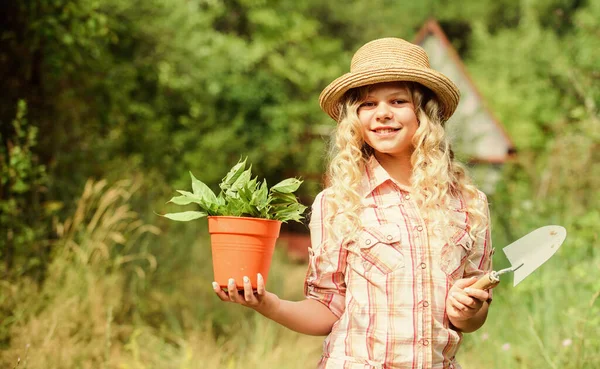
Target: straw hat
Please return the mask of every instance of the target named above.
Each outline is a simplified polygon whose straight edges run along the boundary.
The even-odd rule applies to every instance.
[[[408,81],[420,83],[434,92],[440,105],[440,112],[442,120],[447,120],[453,113],[458,105],[459,97],[459,91],[456,85],[446,76],[430,68],[429,59],[423,48],[399,38],[381,38],[369,42],[361,47],[354,55],[351,62],[350,71],[332,82],[322,92],[319,99],[321,109],[338,122],[341,108],[340,100],[347,91],[353,88],[382,82],[403,81]]]

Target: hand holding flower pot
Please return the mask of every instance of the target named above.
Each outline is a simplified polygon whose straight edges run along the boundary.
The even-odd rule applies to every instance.
[[[215,281],[223,288],[227,288],[229,277],[241,282],[244,276],[249,276],[253,289],[257,288],[256,273],[262,274],[266,283],[276,240],[278,236],[282,222],[292,221],[301,221],[306,206],[300,204],[294,194],[303,181],[295,178],[289,178],[269,188],[266,181],[258,182],[256,178],[252,179],[251,166],[246,170],[246,159],[239,162],[228,172],[219,185],[221,190],[218,196],[206,185],[191,174],[193,192],[178,190],[180,196],[173,197],[169,202],[180,205],[198,204],[201,210],[164,214],[164,217],[178,221],[189,221],[207,216],[211,241],[213,265]]]

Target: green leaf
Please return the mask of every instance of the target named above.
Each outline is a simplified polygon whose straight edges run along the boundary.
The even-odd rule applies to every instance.
[[[198,211],[183,211],[185,212],[174,213],[170,213],[162,215],[162,216],[172,220],[179,221],[189,221],[201,218],[207,216],[207,213],[202,212]]]
[[[183,196],[177,197],[180,198],[182,197],[189,200],[188,204],[191,203],[196,203],[202,206],[206,205],[205,201],[200,197],[190,192],[181,190],[176,190]],[[186,204],[177,204],[180,205],[188,205]],[[184,201],[182,200],[178,200],[182,202]]]
[[[226,199],[224,198],[222,194],[219,194],[219,195],[216,200],[216,205],[220,207],[222,207],[226,205],[227,203]]]
[[[219,207],[219,202],[216,195],[214,199],[205,199],[187,191],[178,190],[176,191],[184,196],[175,197],[170,201],[178,205],[187,205],[193,203],[198,204],[201,208],[203,210],[207,212],[211,215],[218,215]]]
[[[240,175],[241,175],[245,168],[247,157],[242,162],[241,160],[233,167],[232,167],[225,177],[222,180],[219,186],[222,190],[226,190],[230,188],[236,181]]]
[[[287,179],[282,181],[272,187],[271,190],[272,192],[287,193],[292,193],[296,191],[302,183],[304,181],[294,178],[289,178]]]
[[[276,204],[283,204],[296,203],[297,199],[294,194],[290,193],[280,193],[274,192],[276,193],[271,193],[271,199],[270,203],[275,205]]]
[[[238,198],[230,198],[228,202],[224,208],[223,209],[225,214],[223,215],[237,216],[241,216],[248,212],[247,205],[244,201]]]
[[[247,184],[238,190],[239,197],[246,201],[246,202],[251,203],[252,198],[253,194],[256,190],[257,187],[256,182],[257,182],[256,178],[255,178],[246,183]]]
[[[277,208],[275,212],[274,219],[286,222],[291,220],[295,221],[299,221],[303,218],[303,214],[307,207],[298,203],[292,204],[288,206],[284,207]]]
[[[258,189],[258,190],[253,193],[250,203],[255,206],[260,210],[264,209],[268,204],[268,189],[266,180],[264,180]]]
[[[250,180],[250,179],[252,175],[251,171],[251,167],[250,167],[239,175],[239,176],[236,180],[231,186],[231,190],[236,191],[246,186]]]
[[[173,203],[177,205],[188,205],[196,202],[193,198],[185,196],[176,196],[178,197],[174,197],[169,200],[169,203]]]
[[[194,199],[199,199],[199,197],[198,197],[192,193],[188,191],[181,190],[177,190],[177,192],[186,197]]]
[[[195,178],[193,174],[189,171],[192,181],[192,187],[194,195],[198,196],[204,201],[208,204],[216,202],[216,196],[214,193],[207,185]]]

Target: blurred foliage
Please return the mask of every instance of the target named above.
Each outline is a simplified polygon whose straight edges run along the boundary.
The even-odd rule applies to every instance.
[[[0,133],[0,141],[4,144],[0,146],[0,237],[3,246],[0,250],[0,254],[4,262],[3,269],[8,271],[14,268],[17,276],[29,272],[37,275],[37,279],[42,279],[44,262],[47,258],[47,251],[42,241],[41,247],[37,247],[36,241],[43,240],[46,235],[43,228],[38,227],[58,206],[48,203],[42,207],[39,200],[48,181],[44,165],[40,164],[35,152],[38,136],[38,128],[27,121],[27,106],[24,100],[19,100],[17,109],[16,117],[7,128]],[[26,260],[18,260],[15,264],[15,257],[19,250],[32,245],[36,245],[25,253],[32,255]]]
[[[0,15],[0,247],[2,282],[0,286],[0,340],[3,366],[12,367],[30,343],[30,367],[44,367],[45,359],[71,367],[192,367],[221,348],[210,367],[260,367],[261,359],[273,367],[299,367],[307,351],[298,350],[298,338],[274,327],[269,336],[259,336],[254,326],[266,322],[212,299],[208,249],[202,248],[204,225],[174,225],[154,216],[171,189],[184,186],[191,170],[214,188],[224,172],[245,155],[258,176],[273,184],[290,175],[305,177],[302,199],[310,199],[319,189],[329,131],[335,124],[319,110],[317,99],[322,87],[347,70],[350,57],[359,45],[376,37],[395,36],[411,39],[428,17],[436,17],[459,53],[494,114],[501,120],[518,151],[514,160],[504,165],[502,178],[490,200],[494,224],[494,243],[499,248],[539,226],[551,223],[564,225],[570,234],[556,257],[536,278],[513,290],[500,286],[485,330],[466,340],[465,367],[543,367],[598,368],[600,343],[593,333],[600,330],[598,297],[600,197],[596,195],[600,186],[600,2],[591,0],[373,1],[345,3],[310,0],[26,0],[6,2]],[[274,292],[299,291],[302,277],[288,279],[283,271],[292,269],[282,258],[273,265],[278,278],[271,279]],[[507,351],[498,346],[509,341],[505,321],[526,321],[519,333],[521,350]],[[135,230],[145,226],[164,232],[137,237]],[[479,347],[495,351],[496,355],[472,355]],[[506,264],[501,252],[496,253],[495,263]],[[298,360],[285,360],[287,349]],[[568,352],[563,338],[573,341]],[[494,337],[483,343],[484,332]],[[252,339],[265,340],[258,346]]]

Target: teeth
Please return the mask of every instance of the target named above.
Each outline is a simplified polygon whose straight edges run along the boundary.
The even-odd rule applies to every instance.
[[[390,133],[396,131],[395,129],[377,129],[376,132],[379,133]]]

